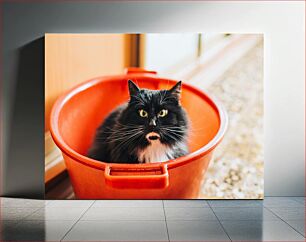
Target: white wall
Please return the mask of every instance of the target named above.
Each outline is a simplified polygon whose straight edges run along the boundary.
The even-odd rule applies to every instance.
[[[241,2],[218,1],[214,2],[203,1],[205,2],[177,3],[171,6],[160,4],[159,8],[163,6],[163,11],[169,11],[164,16],[157,18],[156,22],[140,26],[135,26],[134,31],[145,32],[170,32],[244,33],[264,33],[264,87],[265,109],[264,125],[265,139],[265,196],[300,196],[305,194],[305,72],[305,4],[302,0],[298,2],[290,1],[279,1],[261,2],[257,1]],[[152,12],[156,11],[153,3],[146,5]]]
[[[198,34],[189,34],[180,33],[176,34],[145,34],[145,58],[144,62],[145,66],[148,70],[154,70],[158,72],[162,72],[167,70],[187,59],[196,58],[197,54],[198,40]]]
[[[43,97],[42,86],[38,84],[43,82],[43,61],[38,58],[43,58],[43,47],[42,43],[32,50],[35,43],[28,43],[43,37],[45,32],[62,33],[89,33],[119,33],[125,32],[136,33],[145,32],[150,33],[215,32],[239,32],[243,33],[258,32],[265,33],[265,195],[293,196],[304,195],[305,150],[304,133],[305,49],[304,2],[289,2],[281,1],[259,2],[252,1],[244,2],[215,1],[165,2],[116,1],[60,2],[31,3],[3,2],[3,76],[2,95],[4,102],[4,118],[0,117],[4,122],[4,155],[2,167],[6,175],[4,195],[24,196],[44,196],[43,176],[44,164],[40,161],[44,155],[43,148]],[[22,71],[27,81],[31,81],[32,86],[27,83],[20,86],[30,88],[31,92],[21,91],[20,95],[13,93],[18,83],[17,72],[19,64],[17,59],[21,49],[23,64],[28,63]],[[31,135],[22,137],[16,131],[16,136],[10,134],[10,126],[18,129],[25,127],[22,132]],[[9,126],[12,121],[10,111],[20,118]],[[14,103],[19,105],[16,110],[11,110]],[[9,152],[12,142],[16,144]],[[34,52],[36,56],[26,54]],[[26,115],[30,109],[32,115]],[[31,142],[27,141],[31,136]],[[41,64],[38,69],[37,63]]]
[[[265,196],[293,196],[304,195],[305,187],[305,90],[305,8],[304,2],[250,2],[246,3],[240,2],[219,2],[192,3],[173,14],[168,20],[168,25],[177,27],[172,27],[172,31],[205,32],[217,32],[264,33],[264,61],[265,72],[264,77],[265,117],[264,121],[265,143]]]

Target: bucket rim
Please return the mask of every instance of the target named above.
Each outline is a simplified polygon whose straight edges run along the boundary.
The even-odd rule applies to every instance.
[[[50,116],[50,132],[53,139],[58,148],[62,151],[63,155],[67,156],[76,161],[90,167],[100,170],[105,170],[106,166],[110,165],[115,168],[128,169],[136,169],[157,168],[162,165],[166,165],[170,169],[184,165],[208,154],[220,143],[224,136],[228,126],[228,116],[226,111],[222,104],[217,99],[211,95],[209,95],[204,91],[188,83],[183,83],[184,88],[188,89],[207,101],[218,113],[220,125],[216,135],[205,145],[193,152],[181,157],[164,162],[160,162],[145,164],[135,164],[115,163],[111,163],[99,161],[80,154],[71,148],[64,140],[59,132],[58,121],[61,109],[73,96],[93,86],[105,81],[122,81],[122,79],[126,79],[141,78],[145,77],[151,79],[167,81],[175,83],[177,80],[162,77],[149,73],[128,73],[130,74],[112,75],[93,78],[81,83],[65,92],[57,98],[52,108]]]

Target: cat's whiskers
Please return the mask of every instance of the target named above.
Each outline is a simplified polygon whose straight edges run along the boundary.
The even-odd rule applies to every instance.
[[[143,133],[143,129],[136,129],[138,130],[134,130],[129,133],[122,133],[117,131],[115,134],[110,136],[111,138],[116,137],[120,137],[117,139],[123,139],[132,137],[137,134],[142,133]]]
[[[112,139],[121,138],[123,139],[134,133],[139,131],[142,132],[143,132],[144,128],[138,125],[137,124],[136,128],[130,128],[126,127],[116,128],[110,129],[112,128],[108,128],[108,131],[105,130],[104,132],[110,134],[108,138],[107,136],[107,139],[102,138],[104,139],[101,140],[108,140]]]
[[[134,133],[135,131],[144,130],[139,128],[136,128],[132,129],[117,129],[113,131],[117,133],[121,132],[126,134],[133,133]]]
[[[202,136],[206,134],[200,134],[200,132],[198,131],[204,130],[206,129],[200,129],[202,128],[196,129],[191,126],[188,127],[184,126],[178,126],[180,127],[172,126],[165,126],[162,128],[168,129],[172,129],[179,132],[184,133],[184,132],[188,132],[188,135],[195,136]]]
[[[125,146],[137,138],[141,136],[142,132],[140,131],[138,132],[137,132],[131,135],[127,138],[126,139],[125,141],[119,143],[113,147],[112,151],[111,151],[114,156],[118,157],[118,152],[116,151],[118,151]],[[116,142],[114,141],[113,141],[114,143]]]
[[[195,134],[190,131],[192,130],[189,130],[188,135],[189,136],[183,135],[179,133],[174,134],[176,135],[183,139],[187,139],[188,136],[190,137],[191,136],[202,136],[201,134],[197,133]],[[195,144],[199,146],[201,146],[203,145],[199,143],[192,139],[188,142],[190,142],[190,144]],[[183,134],[185,132],[184,130]]]
[[[188,130],[178,127],[162,127],[160,128],[171,132],[186,133],[187,131]]]
[[[182,129],[183,128],[166,128],[162,127],[162,129],[168,130],[176,132],[181,132],[185,133],[187,131]]]
[[[172,134],[168,132],[166,132],[166,135],[171,138],[176,142],[181,141],[179,139]]]
[[[187,128],[188,126],[187,125],[183,125],[177,124],[178,125],[173,126],[175,125],[163,125],[163,127],[167,127],[180,128]]]
[[[134,132],[142,131],[143,133],[143,130],[138,130],[128,131],[130,132],[124,131],[118,130],[118,132],[117,130],[115,134],[115,132],[109,133],[110,135],[108,136],[114,138],[118,137],[122,137],[130,135],[136,133]]]
[[[107,128],[107,130],[109,130],[109,133],[118,132],[118,131],[127,132],[134,132],[136,130],[144,129],[141,126],[137,125],[121,125],[118,124],[114,127],[116,128]],[[103,131],[106,132],[107,132],[107,131]]]
[[[180,132],[177,130],[173,130],[165,128],[161,128],[160,130],[166,135],[170,136],[170,137],[176,141],[179,141],[179,139],[182,140],[186,139],[186,135],[182,135],[186,132],[184,131]]]
[[[136,128],[134,127],[138,128],[142,128],[142,126],[138,124],[122,124],[118,123],[114,126],[116,127],[125,128]]]
[[[116,133],[112,133],[114,134],[109,137],[113,139],[115,139],[113,138],[124,139],[136,133],[142,133],[143,131],[143,129],[133,129],[135,130],[128,131],[124,131],[123,133],[119,131],[116,131]]]
[[[119,141],[124,141],[129,139],[133,136],[139,133],[135,133],[134,135],[130,135],[128,136],[115,138],[111,137],[110,141],[111,143],[115,143]]]
[[[115,162],[116,160],[119,161],[120,153],[122,152],[119,152],[123,150],[121,149],[127,144],[122,145],[124,144],[120,143],[116,146],[115,145],[111,151],[112,156],[113,154],[114,160]],[[122,142],[125,143],[127,142]]]

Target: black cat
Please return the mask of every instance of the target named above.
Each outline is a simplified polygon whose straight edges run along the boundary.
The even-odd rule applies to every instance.
[[[105,162],[120,163],[145,163],[162,162],[182,156],[188,153],[187,139],[188,129],[188,119],[185,111],[180,104],[181,85],[181,81],[177,83],[169,90],[157,90],[139,89],[135,83],[130,80],[128,82],[130,97],[129,102],[120,106],[111,113],[97,130],[94,142],[88,153],[88,157]]]

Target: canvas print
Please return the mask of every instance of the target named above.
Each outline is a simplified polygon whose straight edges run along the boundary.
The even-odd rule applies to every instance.
[[[47,199],[263,199],[263,191],[263,34],[203,33],[186,33],[92,34],[51,34],[45,34],[45,187]]]

